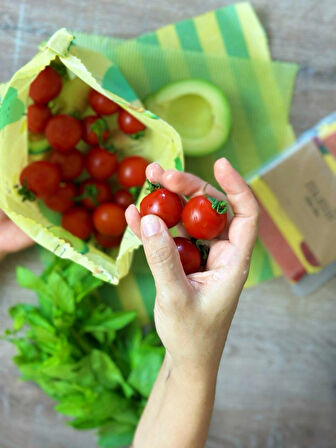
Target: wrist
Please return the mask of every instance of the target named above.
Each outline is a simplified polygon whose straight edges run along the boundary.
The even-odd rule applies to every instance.
[[[170,380],[175,383],[182,385],[182,387],[195,387],[206,389],[214,389],[216,385],[218,367],[217,362],[215,365],[201,366],[190,363],[176,363],[167,351],[163,363],[164,374],[166,381]]]

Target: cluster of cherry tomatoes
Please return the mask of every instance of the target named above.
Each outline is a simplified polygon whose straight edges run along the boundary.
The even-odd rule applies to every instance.
[[[168,228],[174,227],[181,222],[185,231],[189,234],[192,239],[181,237],[175,237],[174,240],[178,250],[183,268],[186,274],[194,273],[199,271],[202,264],[205,264],[208,253],[208,247],[202,240],[211,240],[221,234],[225,228],[227,221],[227,202],[216,199],[207,195],[199,195],[190,199],[185,203],[179,195],[159,185],[151,185],[152,192],[143,199],[140,204],[140,212],[141,216],[152,214],[159,216],[166,224]]]
[[[62,77],[49,65],[32,81],[29,94],[34,103],[29,106],[27,114],[29,133],[44,135],[52,149],[47,160],[32,162],[23,169],[20,176],[21,187],[19,193],[27,200],[42,199],[48,208],[62,214],[62,226],[74,235],[84,240],[94,235],[95,241],[104,248],[111,248],[119,245],[126,226],[125,209],[135,201],[132,190],[142,186],[146,179],[145,171],[149,161],[139,156],[128,156],[119,161],[116,153],[106,143],[110,132],[103,116],[118,114],[118,126],[125,134],[136,134],[144,132],[145,126],[131,115],[105,96],[92,89],[89,94],[89,104],[96,114],[84,117],[80,120],[75,116],[64,114],[52,115],[48,103],[58,96],[62,88]],[[188,274],[198,271],[207,254],[206,245],[201,241],[215,238],[224,230],[227,220],[227,203],[203,194],[186,201],[178,195],[158,185],[150,184],[151,192],[140,202],[140,216],[154,214],[162,218],[169,229],[182,222],[184,228],[191,238],[174,237],[184,270]],[[75,147],[82,139],[89,147],[85,154]],[[117,190],[112,193],[112,182],[116,185],[116,179],[119,186]]]
[[[111,248],[119,245],[126,223],[124,211],[135,199],[131,191],[142,186],[145,181],[145,169],[149,162],[140,156],[126,157],[119,162],[117,155],[112,148],[105,144],[110,132],[103,116],[118,114],[118,126],[125,134],[136,134],[144,131],[145,127],[142,123],[105,96],[92,89],[89,95],[89,104],[96,114],[79,119],[75,116],[64,114],[52,115],[48,103],[59,95],[62,88],[62,77],[53,67],[47,66],[35,79],[30,86],[29,94],[34,103],[29,106],[27,112],[28,129],[30,133],[44,135],[52,149],[47,160],[35,161],[26,166],[21,173],[20,178],[21,187],[20,194],[28,200],[42,199],[47,207],[62,214],[62,226],[74,235],[84,240],[94,234],[96,242],[104,248]],[[89,146],[86,154],[75,148],[82,139]],[[116,186],[116,179],[120,187],[112,193],[111,180]]]

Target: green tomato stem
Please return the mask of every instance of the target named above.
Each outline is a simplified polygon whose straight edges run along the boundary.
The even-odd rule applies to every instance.
[[[161,185],[159,183],[155,183],[155,184],[150,182],[147,178],[146,181],[147,188],[148,188],[150,192],[152,192],[161,188]]]
[[[228,205],[227,201],[217,199],[212,197],[207,194],[205,196],[208,198],[211,203],[212,208],[219,214],[223,214],[227,213],[227,207]]]
[[[87,198],[91,199],[93,203],[96,207],[99,205],[97,198],[99,192],[97,187],[94,185],[86,185],[82,194],[73,198],[74,200],[79,202]]]

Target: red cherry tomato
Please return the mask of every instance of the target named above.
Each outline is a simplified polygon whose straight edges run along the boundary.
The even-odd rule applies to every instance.
[[[95,232],[95,238],[98,244],[104,248],[108,249],[111,248],[119,246],[122,239],[122,235],[118,236],[110,236],[101,234],[97,232]]]
[[[94,111],[98,114],[103,115],[111,115],[115,113],[119,110],[119,105],[117,104],[100,93],[92,89],[90,92],[89,97],[89,101],[90,105]]]
[[[84,168],[85,162],[84,156],[78,149],[74,149],[66,152],[53,151],[49,157],[49,161],[56,164],[60,167],[61,172],[61,176],[63,180],[72,180],[78,177],[82,172]]]
[[[118,123],[119,127],[124,133],[129,134],[134,134],[144,130],[146,126],[125,110],[121,109],[118,115]]]
[[[75,204],[74,199],[77,194],[77,190],[75,185],[71,183],[66,183],[59,186],[58,190],[52,195],[44,199],[44,201],[47,207],[57,212],[63,213],[72,208]]]
[[[49,120],[45,130],[45,134],[48,141],[53,148],[59,151],[70,151],[75,147],[82,137],[82,129],[80,121],[70,115],[60,114],[54,116]]]
[[[123,159],[119,165],[117,173],[118,182],[124,187],[129,188],[135,186],[142,186],[146,179],[146,168],[149,163],[147,160],[140,156],[130,156]]]
[[[93,230],[92,222],[92,218],[90,213],[85,207],[76,206],[69,210],[64,213],[62,219],[62,227],[80,239],[85,240],[89,237]]]
[[[89,152],[86,157],[86,166],[87,170],[92,177],[93,178],[99,180],[104,180],[108,178],[114,174],[117,170],[118,162],[116,154],[109,151],[103,148],[99,147],[93,147]]]
[[[142,199],[140,206],[140,212],[141,216],[152,214],[159,216],[166,224],[168,228],[174,227],[180,220],[183,207],[181,199],[177,194],[170,191],[164,188],[160,188],[155,190]]]
[[[134,198],[133,196],[128,190],[124,189],[118,189],[113,195],[113,201],[125,209],[130,205],[134,203]]]
[[[28,190],[34,193],[36,197],[45,197],[51,195],[56,192],[59,186],[61,180],[61,176],[60,171],[58,166],[48,161],[37,161],[31,163],[25,167],[22,171],[20,175],[20,184]],[[22,194],[24,195],[24,191]]]
[[[104,235],[114,236],[118,236],[122,234],[126,227],[126,222],[124,209],[118,205],[113,203],[106,203],[101,205],[94,211],[93,218],[93,222],[94,226],[98,232]]]
[[[45,104],[56,97],[60,92],[62,88],[62,79],[60,75],[51,67],[47,66],[44,70],[39,73],[30,86],[29,92],[29,96],[37,103],[41,104]]]
[[[40,104],[33,104],[28,107],[27,112],[27,124],[29,132],[38,133],[43,133],[48,122],[51,116],[50,109],[46,105]]]
[[[110,186],[107,182],[101,181],[97,181],[89,179],[81,183],[79,191],[81,196],[84,195],[88,196],[81,200],[82,205],[91,210],[95,209],[99,205],[108,202],[112,199],[112,194]]]
[[[206,195],[202,195],[191,198],[184,207],[182,214],[182,222],[188,234],[197,239],[211,239],[217,237],[225,228],[227,220],[227,216],[225,202],[221,202],[215,199],[211,200]],[[217,204],[217,210],[213,207],[212,202]],[[223,213],[220,213],[216,210],[223,211]]]
[[[183,237],[174,237],[174,241],[177,247],[183,268],[185,273],[189,274],[200,271],[201,261],[201,256],[199,251],[195,245],[188,239]]]
[[[98,116],[94,115],[85,117],[82,121],[83,129],[83,137],[84,141],[90,145],[94,146],[99,144],[99,139],[98,134],[101,133],[101,141],[105,141],[109,135],[109,130],[107,129],[107,125],[104,119]],[[93,130],[92,127],[99,119],[99,122],[97,126],[98,130]]]

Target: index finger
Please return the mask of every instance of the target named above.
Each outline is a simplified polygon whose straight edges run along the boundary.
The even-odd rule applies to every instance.
[[[257,237],[259,210],[258,204],[252,192],[242,177],[233,168],[226,158],[222,158],[216,161],[214,168],[214,172],[216,179],[225,192],[233,210],[234,216],[231,222],[228,233],[229,241],[240,249],[243,256],[250,256]]]
[[[147,178],[153,183],[158,183],[175,193],[186,196],[191,196],[200,195],[206,193],[219,199],[226,199],[226,195],[195,175],[187,172],[183,172],[171,169],[164,171],[158,163],[152,163],[147,167],[146,172]]]

